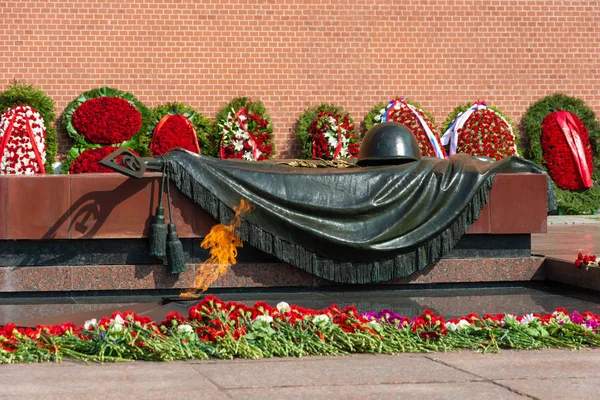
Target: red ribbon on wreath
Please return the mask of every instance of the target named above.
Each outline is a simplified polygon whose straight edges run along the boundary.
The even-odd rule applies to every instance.
[[[337,132],[338,138],[338,143],[334,151],[334,153],[332,159],[336,159],[341,151],[343,144],[341,131],[341,127],[339,125],[339,119],[338,121],[336,117],[336,121],[338,124],[338,128]],[[316,143],[317,142],[313,141],[312,146],[312,153],[313,159],[317,159],[316,150]]]
[[[40,172],[41,174],[45,173],[45,170],[41,155],[38,149],[33,132],[28,119],[24,118],[25,125],[27,134],[31,142],[32,146]],[[17,116],[17,113],[14,113],[4,134],[3,140],[0,144],[0,157],[4,157],[4,152],[9,140],[12,133]]]
[[[593,183],[590,169],[587,163],[583,144],[575,121],[570,113],[562,110],[554,113],[554,116],[565,137],[571,151],[574,160],[583,183],[584,187],[589,188],[593,186]]]

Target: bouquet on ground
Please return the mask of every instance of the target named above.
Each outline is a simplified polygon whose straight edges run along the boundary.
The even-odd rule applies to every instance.
[[[129,148],[141,154],[145,153],[143,146],[143,137],[149,126],[151,117],[151,112],[146,106],[129,93],[105,87],[83,93],[70,103],[64,111],[62,121],[65,131],[74,139],[74,144],[67,155],[66,163],[61,170],[62,173],[78,173],[101,172],[103,168],[90,162],[95,157],[89,158],[91,154],[98,155],[101,151],[85,152],[90,149],[98,149],[107,146],[119,148],[124,147]],[[83,169],[79,168],[71,169],[72,164],[81,156],[86,157],[88,162],[78,164],[87,166]]]
[[[142,147],[148,148],[150,154],[154,156],[164,154],[175,148],[181,148],[199,154],[209,154],[209,144],[207,136],[211,128],[211,121],[193,108],[180,103],[166,103],[168,104],[158,106],[153,110],[152,117],[152,128],[141,139]]]
[[[320,104],[320,105],[308,108],[300,117],[296,126],[296,135],[300,141],[301,145],[301,157],[307,159],[324,159],[331,160],[341,158],[354,158],[358,156],[360,143],[359,134],[350,115],[340,107],[328,104]]]
[[[52,125],[55,120],[54,103],[44,92],[29,85],[14,82],[8,89],[0,94],[0,174],[42,174],[53,171],[53,165],[57,150],[57,137],[55,129]]]
[[[262,102],[241,97],[234,99],[219,111],[215,120],[212,136],[212,140],[217,151],[217,156],[223,159],[241,159],[251,161],[268,160],[274,153],[274,146],[272,138],[273,127],[269,116]]]
[[[114,362],[128,360],[146,360],[165,361],[195,359],[230,359],[236,357],[254,359],[272,357],[299,357],[311,355],[382,354],[469,350],[498,352],[501,348],[525,350],[549,348],[581,349],[600,346],[600,316],[590,312],[581,313],[558,309],[551,313],[514,315],[508,313],[479,315],[473,313],[457,318],[447,319],[427,309],[417,316],[403,316],[390,309],[360,313],[355,306],[339,307],[335,304],[323,310],[313,310],[282,302],[273,307],[261,301],[250,307],[242,303],[224,302],[210,295],[190,308],[187,316],[171,311],[161,323],[131,311],[117,312],[100,319],[91,319],[80,325],[68,322],[52,326],[40,325],[34,328],[20,328],[11,323],[0,327],[0,363],[59,361],[65,358],[99,362]]]
[[[390,121],[399,123],[404,125],[412,131],[418,141],[421,153],[424,156],[442,158],[446,158],[446,154],[444,149],[441,144],[439,134],[432,115],[424,111],[420,105],[402,97],[398,97],[390,101],[387,105],[383,103],[378,104],[371,109],[365,120],[365,128],[368,130],[377,124]]]
[[[560,94],[554,94],[539,100],[529,108],[523,118],[523,125],[528,137],[528,146],[526,157],[547,170],[555,185],[559,213],[577,214],[596,213],[600,206],[600,169],[600,126],[596,120],[594,112],[579,99]]]
[[[442,144],[449,147],[449,155],[460,153],[488,157],[497,161],[510,156],[518,156],[517,146],[518,138],[513,129],[509,120],[499,109],[489,106],[483,101],[479,101],[472,104],[461,105],[452,111],[445,122],[443,128]]]

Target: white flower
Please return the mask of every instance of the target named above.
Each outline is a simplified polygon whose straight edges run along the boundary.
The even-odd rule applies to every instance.
[[[336,148],[338,144],[338,142],[337,138],[332,137],[328,137],[328,143],[330,147]]]
[[[244,145],[243,141],[239,140],[241,141],[236,141],[232,144],[234,144],[234,148],[236,151],[240,151],[243,150],[244,146]]]
[[[110,332],[119,332],[123,330],[123,325],[118,323],[114,323],[110,326],[109,331]]]
[[[244,160],[253,161],[254,159],[253,155],[251,151],[246,151],[243,156],[243,158]]]
[[[240,121],[244,121],[248,119],[247,118],[245,115],[239,115],[238,117]]]
[[[510,314],[506,314],[505,316],[500,323],[501,326],[505,326],[506,321],[510,319],[514,320],[515,319],[514,315]]]
[[[446,322],[445,326],[448,330],[453,331],[461,331],[465,329],[470,326],[470,324],[467,320],[461,319],[458,323]]]
[[[532,313],[531,313],[524,316],[523,317],[520,322],[520,324],[525,326],[534,321],[538,318],[534,317]]]
[[[255,321],[264,322],[270,324],[273,320],[274,319],[270,316],[265,314],[266,315],[260,315],[255,318]]]
[[[178,326],[177,329],[179,333],[193,333],[194,331],[192,327],[192,326],[186,324],[182,324]]]
[[[400,103],[397,103],[393,106],[394,110],[400,110],[401,106]]]
[[[125,321],[120,315],[116,315],[116,317],[115,318],[110,320],[110,323],[123,324],[125,323]]]
[[[89,330],[93,327],[97,325],[97,320],[95,319],[90,319],[92,320],[87,320],[84,324],[84,328],[85,330]]]
[[[337,123],[336,119],[334,117],[330,116],[329,115],[328,120],[329,124],[334,125],[338,124]]]
[[[381,115],[385,114],[386,110],[386,108],[383,108],[379,110],[379,114]],[[381,120],[381,117],[380,118]]]
[[[379,121],[383,118],[379,115],[375,115],[374,117],[375,121]]]
[[[285,313],[289,311],[290,311],[290,306],[288,303],[284,302],[281,302],[276,305],[277,310],[281,313]]]
[[[324,314],[320,314],[320,315],[315,316],[312,321],[315,325],[317,325],[326,324],[330,322],[329,316],[328,316]]]

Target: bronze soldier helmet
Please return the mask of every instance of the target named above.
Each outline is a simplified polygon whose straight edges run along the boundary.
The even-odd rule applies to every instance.
[[[361,166],[388,165],[394,165],[421,160],[421,155],[418,143],[412,131],[404,125],[394,122],[386,122],[377,125],[370,129],[365,135],[360,146],[357,164]]]

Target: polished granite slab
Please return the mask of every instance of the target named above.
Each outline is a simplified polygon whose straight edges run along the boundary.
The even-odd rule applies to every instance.
[[[322,309],[334,303],[340,306],[355,305],[361,312],[384,309],[391,309],[409,317],[422,313],[425,308],[449,318],[476,312],[480,314],[505,312],[515,314],[551,312],[558,307],[563,307],[570,311],[589,311],[600,314],[600,295],[596,292],[572,287],[539,283],[524,285],[464,285],[460,287],[445,285],[404,289],[376,288],[362,288],[350,290],[258,291],[213,291],[212,293],[226,301],[242,302],[251,305],[258,301],[264,301],[273,306],[282,301],[314,309]],[[37,324],[59,323],[68,320],[77,323],[82,323],[91,318],[100,318],[118,310],[131,310],[160,321],[171,311],[177,311],[185,315],[188,309],[196,301],[170,301],[178,294],[165,292],[161,295],[89,296],[18,298],[0,298],[0,324],[15,322],[22,326],[33,326]]]

